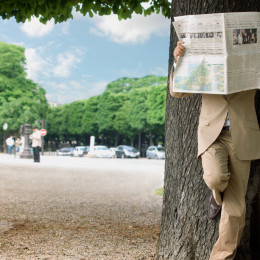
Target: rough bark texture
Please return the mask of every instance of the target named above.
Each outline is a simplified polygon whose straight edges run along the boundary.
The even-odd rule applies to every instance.
[[[208,199],[211,191],[207,188],[202,179],[203,172],[201,162],[196,159],[197,151],[197,128],[201,102],[201,95],[196,95],[182,99],[172,98],[168,92],[167,98],[166,121],[166,151],[165,188],[160,238],[158,244],[157,259],[192,260],[196,259],[200,260],[204,260],[208,259],[212,248],[218,236],[218,230],[219,218],[216,220],[209,220],[207,216]],[[260,181],[260,165],[259,161],[252,162],[250,178],[247,195],[247,206],[246,225],[240,245],[235,260],[255,260],[260,259],[259,251],[260,231],[259,233],[260,207],[259,185]],[[181,15],[211,13],[226,12],[255,11],[260,11],[260,2],[257,0],[252,1],[202,0],[173,0],[172,18]],[[169,68],[171,68],[173,61],[172,55],[177,39],[172,26],[171,27],[171,35],[169,61]],[[256,108],[260,119],[260,95],[258,91],[256,99]]]

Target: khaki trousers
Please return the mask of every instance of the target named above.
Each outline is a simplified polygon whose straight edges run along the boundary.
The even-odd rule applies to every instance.
[[[250,170],[251,161],[241,161],[236,158],[234,147],[232,143],[231,134],[229,131],[222,131],[217,140],[202,154],[202,163],[204,171],[203,177],[208,187],[212,190],[214,198],[218,204],[222,206],[219,228],[219,237],[213,248],[210,256],[210,260],[230,260],[234,259],[238,245],[239,245],[245,223],[245,198],[247,187]]]

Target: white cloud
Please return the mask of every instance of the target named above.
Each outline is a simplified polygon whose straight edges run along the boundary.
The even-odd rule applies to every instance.
[[[23,42],[13,42],[12,44],[24,47],[25,46]]]
[[[25,53],[27,64],[27,74],[28,78],[33,79],[31,80],[38,81],[44,77],[46,79],[51,77],[55,77],[68,78],[72,72],[82,60],[84,52],[79,49],[75,48],[69,51],[63,53],[59,53],[55,58],[50,54],[46,55],[48,52],[48,45],[53,45],[50,43],[44,47],[32,48],[26,48]]]
[[[37,49],[31,48],[26,48],[25,52],[25,56],[27,61],[27,77],[35,81],[38,81],[39,72],[46,76],[50,75],[49,74],[49,65],[47,61],[48,60],[46,60],[40,56],[41,50],[41,48],[35,48]]]
[[[105,91],[106,87],[109,83],[110,82],[104,81],[100,81],[98,82],[93,82],[89,83],[90,87],[89,85],[88,97],[95,96],[101,94]]]
[[[82,54],[82,52],[78,49],[74,51],[74,54],[71,50],[71,52],[62,53],[58,54],[57,59],[57,65],[53,68],[53,72],[55,76],[60,77],[64,77],[66,78],[70,76],[72,69],[77,68],[77,64],[81,62],[82,58],[81,60],[80,54]]]
[[[44,36],[48,34],[53,30],[54,26],[54,20],[49,21],[46,25],[41,23],[40,23],[38,18],[32,18],[31,21],[27,21],[22,25],[20,27],[21,30],[25,32],[28,36],[33,37],[40,37]]]
[[[55,102],[61,104],[69,103],[78,100],[87,99],[93,96],[99,95],[103,93],[108,83],[108,82],[104,81],[96,82],[85,82],[71,81],[67,83],[46,82],[45,84],[48,88],[46,98],[47,96],[48,101]],[[72,91],[67,91],[70,90]]]
[[[132,19],[124,20],[119,21],[116,15],[104,16],[95,16],[93,19],[95,26],[90,28],[90,32],[99,36],[104,37],[108,37],[112,41],[118,43],[143,43],[150,39],[151,35],[157,35],[159,36],[164,35],[168,35],[170,30],[170,20],[165,18],[162,14],[153,14],[149,16],[145,17],[143,15],[139,15],[133,14]]]
[[[61,30],[62,34],[67,35],[69,34],[70,24],[70,22],[68,21],[64,22],[61,24]]]
[[[152,76],[153,75],[160,76],[166,76],[168,75],[168,71],[167,67],[157,67],[155,68],[151,71]]]
[[[138,77],[142,77],[147,74],[144,69],[142,63],[138,63],[138,65],[137,63],[135,69],[128,69],[122,68],[119,72],[120,77],[131,77],[129,78],[134,77],[132,78]]]
[[[51,85],[55,86],[56,91],[57,90],[65,91],[68,92],[66,91],[70,89],[68,85],[64,83],[58,83],[56,84],[56,83]]]
[[[71,80],[70,82],[70,86],[71,85],[73,89],[77,90],[81,90],[85,88],[81,85],[82,84],[77,81],[73,80]]]
[[[147,75],[163,76],[167,76],[168,74],[167,64],[165,67],[160,67],[150,68],[148,72],[144,67],[142,63],[140,63],[136,64],[136,69],[122,69],[117,73],[121,76],[119,77],[126,77],[126,76],[130,78],[138,78],[143,77]]]
[[[90,78],[93,77],[89,74],[82,74],[82,78],[87,78],[85,79]]]

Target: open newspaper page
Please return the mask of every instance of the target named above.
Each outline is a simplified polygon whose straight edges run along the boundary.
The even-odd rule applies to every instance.
[[[242,13],[228,13],[224,14],[225,29],[227,52],[227,71],[228,93],[232,93],[252,89],[260,89],[260,41],[258,33],[260,32],[260,12],[244,12]]]
[[[258,38],[258,33],[260,30],[260,12],[241,12],[239,13],[234,13],[195,15],[176,17],[173,24],[179,39],[185,42],[186,52],[185,56],[179,58],[175,71],[173,91],[178,92],[185,92],[219,94],[226,94],[238,92],[251,89],[260,89],[260,42]]]
[[[223,14],[210,14],[208,15],[195,15],[176,17],[173,24],[179,39],[184,42],[186,50],[185,56],[179,58],[174,72],[173,89],[174,92],[202,93],[217,94],[227,94],[226,65],[226,50],[224,28],[224,18]]]

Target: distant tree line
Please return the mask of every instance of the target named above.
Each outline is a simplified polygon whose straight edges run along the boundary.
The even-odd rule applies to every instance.
[[[92,97],[86,100],[76,101],[72,103],[50,108],[45,96],[46,92],[42,87],[27,78],[26,67],[26,61],[24,53],[24,48],[20,46],[0,42],[0,126],[7,122],[8,128],[5,134],[10,135],[19,136],[19,130],[21,125],[28,123],[32,125],[36,125],[40,128],[42,119],[46,119],[46,128],[48,133],[45,139],[46,148],[55,150],[62,145],[89,145],[91,135],[96,136],[96,143],[110,146],[116,146],[120,144],[126,144],[134,146],[141,149],[142,145],[164,144],[165,107],[167,78],[165,77],[148,76],[141,78],[123,78],[110,83],[103,94]],[[4,139],[4,132],[2,127],[0,127],[0,141],[3,147]]]
[[[120,144],[126,144],[134,146],[140,149],[142,144],[150,145],[159,143],[164,144],[165,105],[167,77],[146,76],[142,78],[123,78],[109,84],[103,94],[79,101],[52,108],[46,117],[46,126],[48,133],[45,140],[55,143],[54,147],[63,142],[67,142],[88,145],[92,135],[96,137],[96,143],[111,146],[116,146]]]

